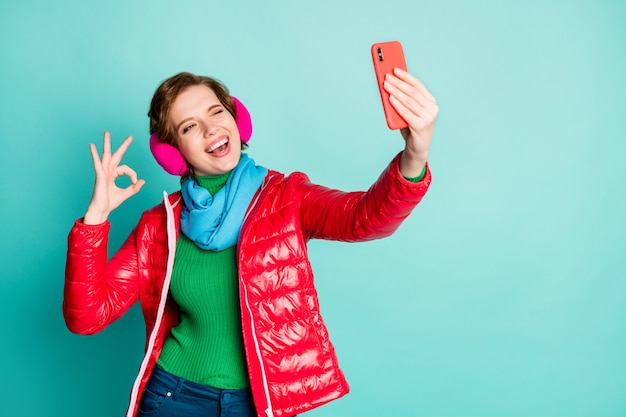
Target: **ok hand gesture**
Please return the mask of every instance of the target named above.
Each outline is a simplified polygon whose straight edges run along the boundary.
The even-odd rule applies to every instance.
[[[100,158],[97,148],[94,144],[90,144],[90,149],[96,177],[92,198],[84,217],[83,222],[86,224],[100,224],[107,220],[109,214],[126,200],[137,193],[146,182],[143,180],[138,180],[136,172],[126,165],[119,165],[124,154],[132,142],[132,136],[128,136],[119,148],[113,153],[111,153],[110,133],[105,131],[104,137],[102,158]],[[128,176],[131,180],[132,184],[125,188],[119,188],[115,182],[117,178],[124,175]]]

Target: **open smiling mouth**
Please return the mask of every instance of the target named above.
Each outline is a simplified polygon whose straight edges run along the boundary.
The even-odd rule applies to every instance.
[[[224,152],[227,148],[229,144],[229,140],[226,138],[224,138],[206,149],[206,152],[210,154],[218,154]]]

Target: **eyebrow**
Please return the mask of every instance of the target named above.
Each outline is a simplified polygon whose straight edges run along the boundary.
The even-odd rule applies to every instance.
[[[184,119],[176,126],[176,131],[179,131],[181,126],[188,121],[192,119],[193,119],[193,117],[189,117]],[[215,104],[209,107],[207,110],[209,112],[213,109],[217,107],[223,107],[223,106],[220,102],[219,104]]]

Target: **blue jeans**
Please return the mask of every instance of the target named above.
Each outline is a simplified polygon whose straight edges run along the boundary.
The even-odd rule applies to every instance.
[[[164,417],[168,416],[185,417],[196,417],[200,416],[213,417],[257,417],[250,389],[220,389],[186,380],[169,373],[157,366],[152,373],[140,400],[137,417]]]

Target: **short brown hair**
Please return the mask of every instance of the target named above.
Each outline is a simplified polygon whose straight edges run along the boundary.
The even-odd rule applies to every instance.
[[[211,77],[195,75],[189,72],[181,72],[165,80],[156,90],[152,98],[148,115],[150,119],[150,134],[156,133],[159,141],[165,143],[172,145],[178,149],[178,137],[177,133],[169,120],[169,115],[172,104],[180,93],[188,87],[198,85],[203,85],[211,89],[216,95],[221,104],[227,109],[235,119],[237,118],[236,107],[231,97],[227,87],[220,81]]]

